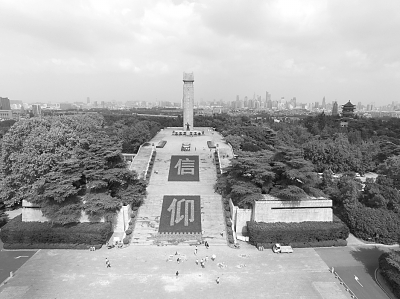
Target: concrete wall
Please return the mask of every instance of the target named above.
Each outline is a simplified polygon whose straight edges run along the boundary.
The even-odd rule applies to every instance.
[[[252,211],[251,209],[237,209],[236,214],[236,231],[238,235],[247,236],[247,221],[251,221]]]
[[[23,200],[22,207],[22,221],[27,222],[46,222],[50,220],[45,217],[40,209],[40,207],[25,200]],[[120,210],[115,216],[112,222],[114,232],[125,232],[129,225],[131,209],[130,206],[123,206]],[[82,211],[81,216],[80,222],[90,222],[87,214]],[[99,221],[104,223],[104,218]]]
[[[252,220],[259,222],[292,222],[315,221],[333,221],[332,201],[327,199],[320,199],[318,200],[290,201],[273,200],[263,201],[255,201],[253,208]]]
[[[247,221],[268,222],[266,223],[277,222],[288,222],[321,221],[325,221],[329,222],[333,221],[332,201],[327,199],[320,199],[301,201],[283,201],[275,199],[274,200],[256,201],[252,209],[241,209],[233,205],[232,201],[229,199],[229,203],[233,227],[238,239],[243,240],[247,237]],[[268,196],[272,199],[274,197]]]
[[[252,210],[250,209],[239,209],[238,207],[234,206],[230,198],[229,203],[232,221],[232,228],[236,233],[237,237],[243,236],[247,236],[247,221],[251,221]]]

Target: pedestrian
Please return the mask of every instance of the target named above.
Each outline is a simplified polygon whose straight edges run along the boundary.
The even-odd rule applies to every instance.
[[[213,262],[216,258],[216,255],[214,253],[211,258]]]
[[[195,247],[194,254],[197,255],[198,248],[197,245]]]
[[[176,270],[176,278],[178,278],[179,274],[178,270],[177,272]]]
[[[209,261],[208,260],[208,256],[205,257],[205,262]]]
[[[177,262],[179,265],[180,261],[180,257],[177,258]]]
[[[216,282],[218,285],[220,283],[220,279],[221,278],[217,277]]]
[[[195,260],[196,265],[200,264],[199,263],[198,259]]]
[[[205,241],[205,246],[207,250],[209,247],[209,245],[207,241]]]
[[[175,255],[178,255],[178,252],[176,251]]]
[[[106,262],[105,260],[106,266],[106,268],[110,268],[111,267],[110,262],[107,257],[106,259],[105,257]]]

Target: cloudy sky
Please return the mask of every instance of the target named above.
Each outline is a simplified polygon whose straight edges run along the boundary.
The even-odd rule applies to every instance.
[[[238,96],[264,95],[267,90],[274,99],[295,97],[302,103],[321,101],[324,95],[328,102],[336,100],[342,105],[349,100],[366,104],[375,102],[377,106],[400,100],[400,0],[394,0],[242,0],[208,0],[202,1],[156,0],[0,0],[0,96],[27,102],[40,101],[44,102],[83,101],[88,97],[93,101],[128,101],[135,100],[180,102],[182,98],[182,72],[195,72],[195,99],[232,101]]]

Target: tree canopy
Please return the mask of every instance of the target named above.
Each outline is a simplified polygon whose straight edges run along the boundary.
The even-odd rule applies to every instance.
[[[325,194],[318,189],[320,182],[318,174],[314,172],[314,168],[311,162],[304,160],[301,150],[290,147],[279,147],[273,150],[266,150],[255,152],[256,153],[242,151],[238,152],[238,157],[232,161],[232,164],[224,175],[219,178],[216,186],[218,191],[226,195],[230,196],[235,204],[241,207],[249,207],[253,201],[261,198],[263,194],[269,194],[274,195],[284,200],[300,200],[309,196],[319,197]]]
[[[61,223],[78,222],[82,211],[86,212],[92,220],[97,220],[101,217],[109,216],[116,212],[122,204],[140,204],[145,193],[146,184],[143,180],[139,180],[136,173],[128,171],[121,155],[121,143],[110,137],[103,129],[104,121],[103,117],[97,114],[78,115],[55,117],[33,118],[17,122],[4,136],[3,141],[0,169],[3,178],[0,184],[0,201],[9,206],[21,203],[24,199],[40,206],[45,216],[54,222]]]

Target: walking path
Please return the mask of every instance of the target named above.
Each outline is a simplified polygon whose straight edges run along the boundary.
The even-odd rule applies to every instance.
[[[152,174],[147,189],[148,194],[142,207],[140,207],[134,232],[133,233],[132,244],[145,245],[154,244],[155,237],[158,233],[162,204],[164,195],[199,195],[201,199],[201,208],[202,220],[203,240],[207,240],[210,245],[226,245],[226,234],[221,235],[221,232],[225,230],[224,216],[222,208],[221,195],[214,193],[214,185],[216,181],[216,167],[213,161],[213,152],[207,147],[207,141],[212,141],[225,151],[230,150],[230,147],[222,141],[222,136],[215,132],[208,130],[208,128],[194,128],[206,133],[201,136],[173,136],[171,133],[179,128],[168,128],[159,132],[150,142],[156,144],[162,140],[167,141],[166,145],[162,148],[157,148],[157,152]],[[197,182],[186,182],[168,181],[168,177],[171,157],[173,155],[195,155],[199,156],[199,172],[200,180]],[[182,143],[190,143],[191,147],[190,151],[181,151]],[[193,240],[187,243],[193,243]]]

